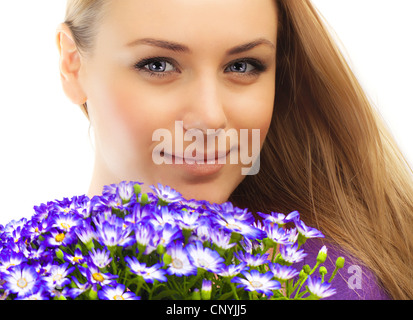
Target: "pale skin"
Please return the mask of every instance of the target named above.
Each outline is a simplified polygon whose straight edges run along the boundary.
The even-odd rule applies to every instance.
[[[275,92],[277,21],[276,5],[273,0],[123,0],[110,2],[103,20],[99,23],[92,52],[80,53],[67,26],[63,24],[57,29],[57,43],[60,54],[60,66],[63,89],[73,103],[80,104],[87,102],[89,115],[95,138],[95,165],[88,196],[99,195],[104,185],[125,181],[140,181],[145,183],[144,191],[151,184],[163,183],[178,190],[188,199],[202,199],[217,203],[223,203],[245,177],[241,173],[242,163],[232,164],[228,161],[219,171],[208,174],[176,165],[156,165],[152,158],[152,152],[158,141],[152,141],[153,132],[162,127],[174,133],[176,121],[183,121],[183,131],[198,129],[206,133],[207,129],[224,130],[259,129],[261,147],[268,131],[272,115]],[[183,142],[184,147],[191,142]]]

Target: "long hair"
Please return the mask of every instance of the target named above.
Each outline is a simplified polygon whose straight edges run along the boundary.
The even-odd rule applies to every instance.
[[[272,123],[261,153],[261,170],[257,176],[247,176],[230,198],[236,205],[247,207],[254,212],[289,212],[297,209],[306,221],[318,228],[332,241],[357,258],[374,272],[379,282],[393,299],[413,299],[413,178],[412,171],[380,117],[372,106],[330,34],[320,15],[309,0],[277,0],[279,11],[279,31],[277,49],[276,93]]]
[[[374,272],[378,280],[393,299],[413,299],[412,249],[413,245],[413,185],[412,172],[382,120],[372,106],[329,33],[320,15],[309,0],[274,0],[278,3],[279,19],[279,31],[277,49],[276,93],[272,123],[261,153],[260,171],[258,175],[246,177],[229,198],[236,205],[249,208],[253,212],[289,212],[298,209],[306,222],[319,229],[331,240],[356,257]],[[93,27],[98,13],[102,11],[103,0],[68,0],[66,20],[81,51],[88,51],[93,40]]]

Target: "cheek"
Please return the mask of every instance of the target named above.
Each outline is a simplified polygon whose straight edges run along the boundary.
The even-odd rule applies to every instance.
[[[143,90],[138,90],[129,84],[120,82],[116,83],[109,81],[103,84],[103,81],[95,86],[93,93],[89,98],[91,106],[91,121],[95,132],[96,142],[96,146],[99,150],[101,154],[111,166],[123,166],[129,170],[131,169],[131,165],[140,163],[144,164],[151,160],[152,144],[152,135],[156,126],[160,126],[159,115],[153,107],[154,99],[149,99]]]
[[[230,111],[230,116],[234,126],[238,129],[247,129],[250,131],[253,129],[260,129],[260,141],[262,145],[268,132],[273,114],[275,89],[274,89],[270,82],[267,86],[257,86],[255,90],[251,90],[248,94],[244,94],[239,97],[234,105],[237,108]]]

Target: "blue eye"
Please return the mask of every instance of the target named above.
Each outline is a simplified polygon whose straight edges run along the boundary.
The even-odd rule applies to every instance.
[[[149,71],[154,72],[164,72],[173,71],[174,69],[174,67],[169,63],[165,61],[155,61],[145,65]]]
[[[153,57],[155,58],[151,58],[145,59],[135,64],[135,68],[141,71],[147,72],[149,75],[158,76],[166,76],[168,73],[178,71],[176,67],[175,68],[175,63],[166,58],[160,57]]]
[[[246,62],[236,62],[230,66],[229,69],[232,72],[245,73],[249,71],[252,71],[250,70],[255,68]]]
[[[253,75],[258,74],[266,70],[267,67],[262,63],[255,59],[250,58],[246,59],[240,60],[230,63],[225,70],[225,72],[231,72],[241,74],[249,74]]]

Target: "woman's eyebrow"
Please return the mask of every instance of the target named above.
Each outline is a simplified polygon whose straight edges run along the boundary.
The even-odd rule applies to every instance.
[[[176,52],[183,53],[191,53],[190,48],[182,44],[170,41],[163,40],[151,38],[142,38],[144,39],[139,39],[128,43],[127,46],[130,47],[138,45],[146,45],[153,46],[165,49]],[[250,42],[240,45],[234,47],[230,49],[225,53],[228,55],[233,55],[245,52],[251,50],[256,47],[261,45],[265,45],[270,47],[271,49],[275,50],[276,47],[274,43],[269,40],[265,38],[260,38]]]

